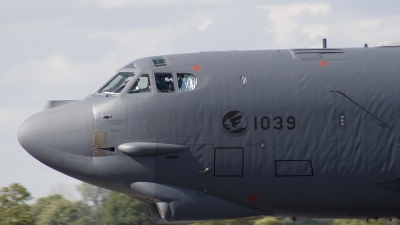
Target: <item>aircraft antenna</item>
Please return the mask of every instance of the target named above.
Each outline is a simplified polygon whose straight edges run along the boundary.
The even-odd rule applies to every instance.
[[[323,46],[323,48],[327,48],[327,43],[326,38],[323,38],[322,42]]]

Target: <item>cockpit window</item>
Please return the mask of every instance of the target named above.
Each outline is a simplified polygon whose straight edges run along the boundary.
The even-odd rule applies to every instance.
[[[178,73],[177,75],[179,91],[181,92],[185,92],[194,90],[196,88],[197,84],[197,79],[194,75],[187,73]]]
[[[157,88],[157,92],[174,92],[174,89],[173,78],[171,73],[155,73],[156,84]]]
[[[152,57],[151,59],[153,63],[153,64],[155,67],[166,66],[168,65],[167,60],[163,57]]]
[[[148,74],[142,74],[135,82],[131,87],[128,92],[129,94],[134,93],[140,93],[147,92],[151,92],[151,88],[150,79]]]
[[[127,83],[131,80],[134,75],[134,73],[130,72],[120,72],[103,87],[98,92],[98,93],[102,93],[113,94],[119,93],[123,90]]]

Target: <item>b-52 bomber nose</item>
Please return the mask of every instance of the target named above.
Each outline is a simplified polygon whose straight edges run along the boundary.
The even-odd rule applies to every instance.
[[[76,172],[77,166],[72,164],[68,165],[67,159],[76,159],[80,158],[82,162],[86,161],[88,157],[92,155],[93,123],[92,108],[88,99],[73,101],[54,101],[47,104],[44,110],[30,117],[23,122],[18,131],[18,140],[22,147],[31,155],[43,163],[61,172],[68,174]]]

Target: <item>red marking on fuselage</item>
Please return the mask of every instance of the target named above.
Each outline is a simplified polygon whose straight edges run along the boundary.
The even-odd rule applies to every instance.
[[[174,62],[175,61],[173,57],[170,57],[168,58],[170,62]]]
[[[193,65],[192,67],[194,71],[198,72],[203,68],[199,65]]]
[[[319,63],[322,67],[326,67],[328,64],[328,62],[324,60],[320,60],[322,61],[319,61]]]
[[[258,196],[256,195],[250,195],[249,198],[251,202],[254,202],[258,200]]]

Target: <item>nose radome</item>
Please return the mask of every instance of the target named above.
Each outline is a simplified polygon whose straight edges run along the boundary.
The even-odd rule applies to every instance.
[[[28,118],[21,124],[18,130],[17,137],[20,144],[25,150],[29,152],[28,145],[30,135],[30,131],[29,131],[31,126],[30,125],[30,118]]]
[[[93,117],[91,105],[88,99],[76,101],[40,112],[30,117],[23,122],[19,128],[17,136],[20,144],[26,151],[36,158],[37,154],[48,154],[62,156],[68,156],[75,155],[88,156],[92,154],[91,148],[93,139]]]

